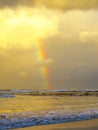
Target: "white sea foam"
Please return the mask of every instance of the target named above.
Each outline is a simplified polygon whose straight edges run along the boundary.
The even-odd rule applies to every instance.
[[[11,98],[15,96],[12,94],[2,94],[1,93],[0,98]]]
[[[60,123],[73,121],[86,120],[96,118],[98,118],[98,109],[96,108],[97,109],[93,108],[95,109],[88,109],[81,111],[66,111],[62,110],[48,111],[42,111],[32,112],[20,113],[4,114],[0,114],[0,130],[4,130],[8,129],[24,127],[29,126],[43,125],[48,124]]]

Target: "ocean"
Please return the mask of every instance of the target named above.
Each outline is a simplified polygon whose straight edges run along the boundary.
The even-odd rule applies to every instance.
[[[96,96],[39,96],[25,95],[21,94],[11,95],[11,93],[10,92],[9,96],[4,94],[1,96],[0,101],[0,130],[5,130],[9,129],[25,127],[30,126],[42,125],[59,123],[77,121],[82,120],[86,120],[98,118],[98,97]]]

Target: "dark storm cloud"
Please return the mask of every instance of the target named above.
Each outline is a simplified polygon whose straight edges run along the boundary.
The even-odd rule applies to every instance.
[[[93,9],[91,8],[95,9],[93,8],[97,9],[98,7],[98,0],[0,0],[0,6],[1,8],[6,7],[15,7],[19,5],[23,5],[24,7],[24,5],[29,6],[40,5],[45,6],[49,8],[58,9],[68,10],[69,9]]]
[[[20,5],[24,5],[23,6],[25,5],[28,6],[33,5],[33,1],[31,0],[0,0],[0,6],[1,8],[10,7],[16,7]]]

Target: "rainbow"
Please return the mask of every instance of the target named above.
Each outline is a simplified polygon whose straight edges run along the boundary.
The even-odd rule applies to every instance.
[[[41,66],[43,67],[39,67],[40,71],[40,74],[42,78],[43,82],[42,87],[43,85],[44,89],[51,89],[51,86],[49,82],[49,68],[46,66]],[[46,55],[44,51],[43,52],[42,41],[40,38],[38,41],[37,39],[36,46],[37,52],[36,56],[38,61],[42,61],[46,59]]]

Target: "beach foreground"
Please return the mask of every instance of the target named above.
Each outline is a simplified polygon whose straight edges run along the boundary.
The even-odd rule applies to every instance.
[[[98,119],[95,119],[93,120],[80,121],[76,122],[72,122],[57,124],[47,125],[37,126],[29,127],[17,129],[13,129],[16,130],[98,130]]]

